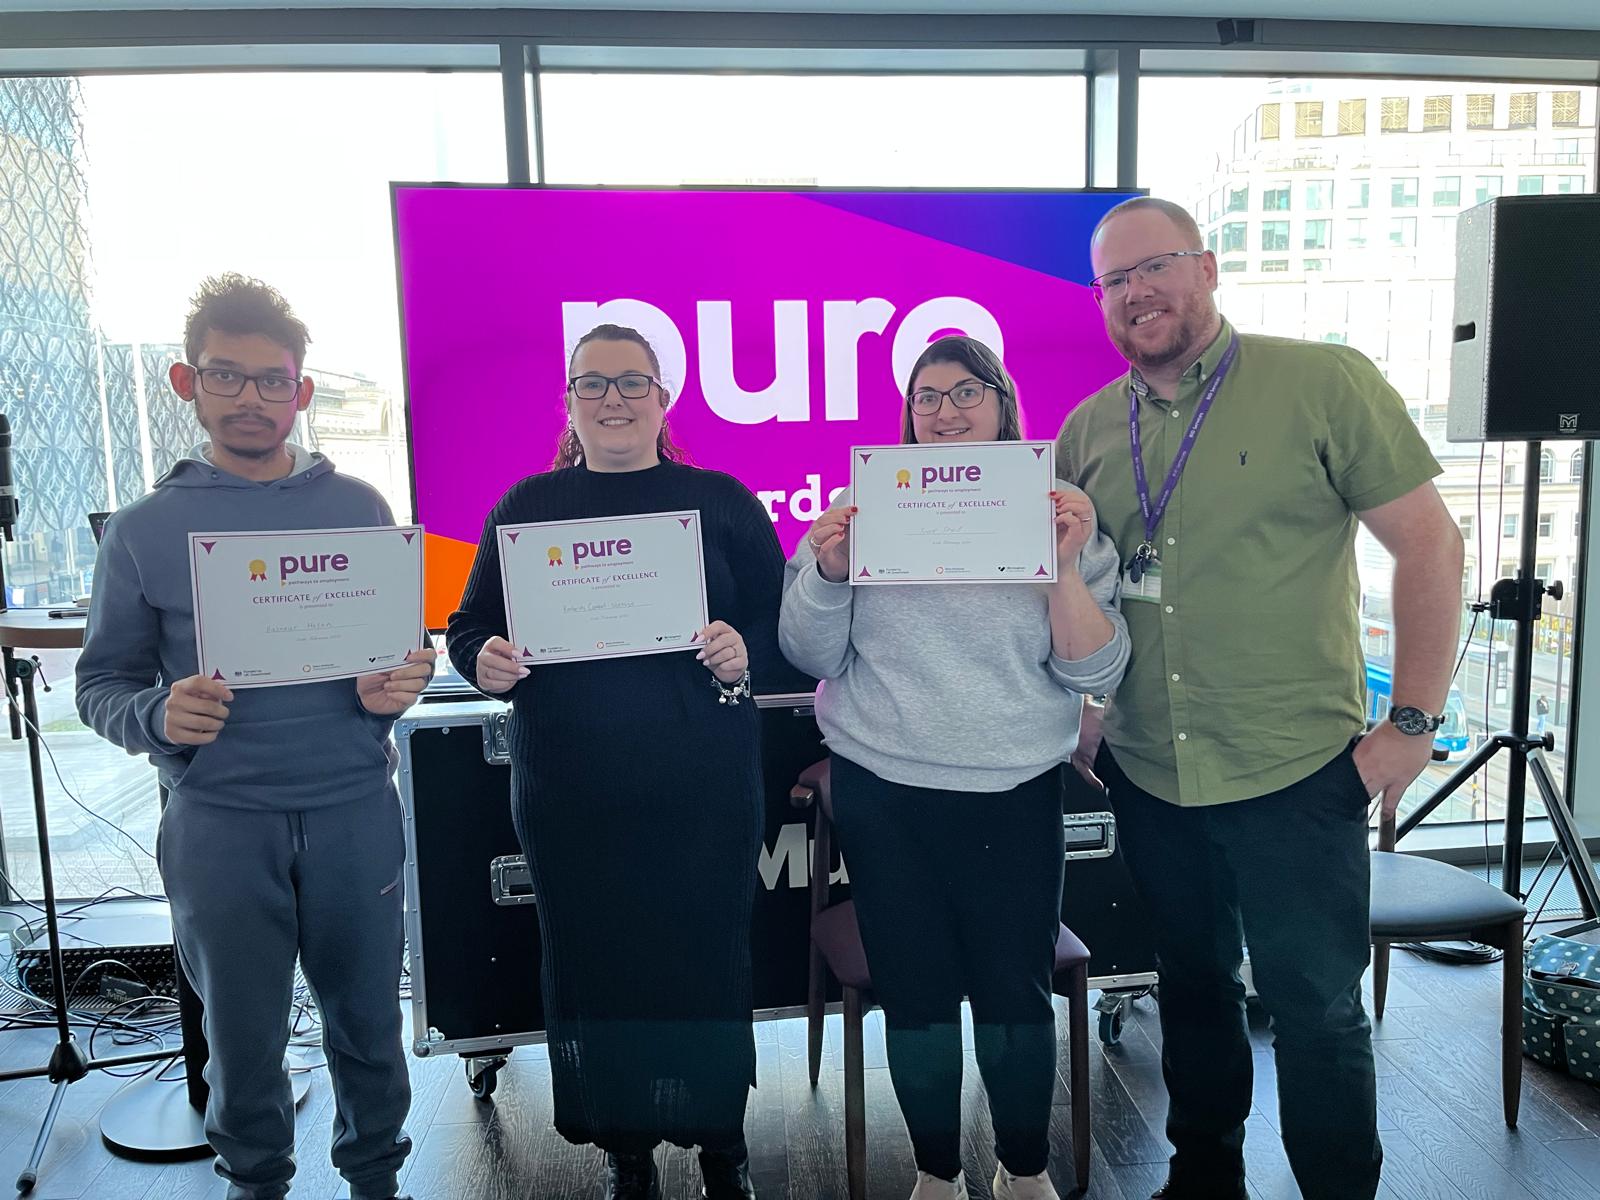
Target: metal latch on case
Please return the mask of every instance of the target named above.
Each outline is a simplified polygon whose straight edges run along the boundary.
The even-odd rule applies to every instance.
[[[536,903],[530,870],[523,855],[496,857],[490,864],[492,902],[498,906],[516,906]]]
[[[1065,854],[1066,861],[1112,857],[1115,850],[1115,817],[1110,811],[1063,815]]]
[[[483,750],[485,762],[494,765],[509,765],[510,755],[508,732],[511,713],[508,709],[495,714],[486,721],[483,728],[484,745]]]

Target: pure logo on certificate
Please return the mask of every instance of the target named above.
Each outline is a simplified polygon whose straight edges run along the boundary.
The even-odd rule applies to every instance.
[[[1052,582],[1057,576],[1054,504],[1048,494],[1055,486],[1052,442],[966,442],[943,445],[915,444],[852,449],[852,496],[859,513],[850,525],[850,581],[853,585],[982,582]]]
[[[397,668],[411,651],[427,645],[423,627],[423,528],[415,526],[189,534],[189,552],[199,673],[234,688],[344,679]]]
[[[497,526],[497,534],[510,640],[525,664],[588,660],[695,649],[697,633],[708,624],[701,519],[697,510],[642,515]]]

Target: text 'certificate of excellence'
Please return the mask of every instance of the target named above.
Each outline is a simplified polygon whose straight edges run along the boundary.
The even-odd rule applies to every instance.
[[[852,492],[858,514],[850,524],[850,582],[855,585],[948,582],[1048,582],[1056,578],[1054,505],[1048,493],[1055,487],[1053,443],[1023,441],[858,447],[852,450]]]
[[[410,652],[426,646],[423,607],[423,535],[421,526],[236,533],[195,533],[188,536],[199,672],[232,688],[342,679],[398,668]]]
[[[531,664],[650,654],[696,648],[696,635],[708,624],[701,520],[698,510],[643,515],[497,526],[497,534],[510,640],[523,662]]]

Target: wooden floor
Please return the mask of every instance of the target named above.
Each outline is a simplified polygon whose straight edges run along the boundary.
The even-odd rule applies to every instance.
[[[1509,1132],[1501,1121],[1496,1048],[1499,968],[1433,965],[1396,951],[1387,1017],[1376,1027],[1380,1121],[1386,1156],[1382,1196],[1396,1198],[1499,1200],[1600,1199],[1600,1091],[1528,1062],[1519,1130]],[[516,1051],[490,1107],[470,1097],[458,1059],[413,1060],[415,1096],[410,1127],[416,1145],[402,1188],[417,1200],[518,1200],[599,1196],[603,1165],[594,1150],[568,1145],[552,1132],[547,1060],[537,1046]],[[752,1095],[747,1124],[757,1190],[767,1200],[822,1200],[845,1195],[839,1025],[832,1018],[822,1086],[813,1093],[806,1078],[804,1025],[796,1020],[758,1023],[758,1088]],[[1092,1041],[1093,1171],[1089,1196],[1102,1200],[1140,1200],[1163,1181],[1167,1146],[1161,1134],[1164,1108],[1155,1013],[1141,1007],[1113,1049]],[[34,1194],[44,1200],[215,1200],[223,1192],[207,1161],[159,1165],[112,1157],[99,1140],[95,1115],[120,1082],[101,1075],[72,1086]],[[874,1017],[866,1041],[870,1196],[904,1198],[914,1179],[913,1161],[883,1059],[881,1026]],[[1256,1108],[1249,1120],[1246,1146],[1251,1193],[1260,1200],[1298,1197],[1278,1136],[1270,1035],[1258,1027],[1256,1041]],[[340,1185],[327,1160],[331,1092],[320,1069],[300,1117],[300,1169],[293,1195],[301,1200],[334,1200]],[[51,1089],[41,1080],[6,1084],[0,1092],[0,1179],[9,1183],[26,1159]],[[987,1199],[994,1163],[983,1093],[969,1052],[964,1154],[971,1195]],[[1064,1008],[1052,1170],[1063,1196],[1069,1195],[1070,1155]],[[673,1149],[659,1151],[666,1200],[699,1195],[693,1155]],[[27,1064],[49,1044],[46,1036],[29,1031],[0,1035],[0,1065]]]

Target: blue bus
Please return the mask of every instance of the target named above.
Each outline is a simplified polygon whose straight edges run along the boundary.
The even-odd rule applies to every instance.
[[[1464,702],[1457,686],[1452,682],[1448,692],[1443,715],[1444,720],[1434,739],[1435,748],[1447,752],[1447,761],[1455,762],[1465,758],[1469,747],[1469,735]],[[1391,669],[1387,660],[1368,658],[1366,664],[1366,700],[1368,721],[1386,719],[1391,703]]]

